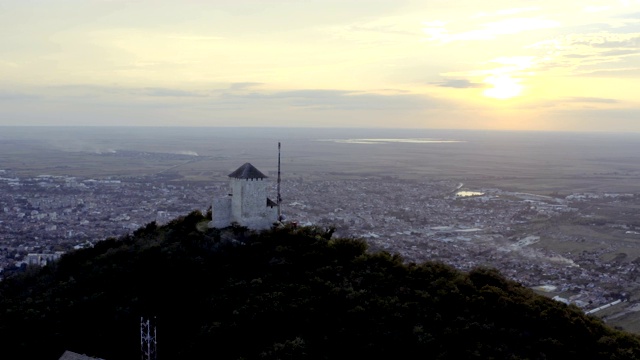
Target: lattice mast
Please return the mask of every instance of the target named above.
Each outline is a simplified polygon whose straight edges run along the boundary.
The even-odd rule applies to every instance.
[[[277,216],[278,221],[282,221],[281,206],[281,152],[281,144],[282,143],[278,142],[278,164],[277,185],[277,194],[278,218]]]
[[[140,320],[141,346],[141,360],[157,360],[157,335],[156,331],[155,318],[153,323],[148,319],[145,320],[142,316]]]

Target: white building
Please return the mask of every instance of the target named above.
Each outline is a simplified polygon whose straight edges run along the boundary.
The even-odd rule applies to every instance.
[[[28,265],[46,266],[48,263],[59,260],[64,253],[59,251],[52,254],[43,254],[31,253],[27,254],[26,258],[25,258],[24,262]]]
[[[256,230],[269,229],[278,219],[278,205],[267,197],[267,187],[269,183],[265,175],[249,163],[245,163],[229,175],[230,181],[231,193],[221,198],[217,198],[213,200],[212,209],[212,220],[209,224],[209,227],[216,228],[223,228],[235,223],[248,228]]]

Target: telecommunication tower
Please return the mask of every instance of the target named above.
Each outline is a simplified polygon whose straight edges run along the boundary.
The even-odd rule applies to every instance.
[[[278,142],[278,164],[277,185],[277,197],[278,215],[277,217],[278,221],[282,221],[281,206],[281,191],[280,193],[281,187],[281,144],[282,143]]]
[[[141,360],[157,360],[157,343],[156,332],[155,317],[153,322],[149,319],[145,320],[142,316],[140,319],[141,349]]]

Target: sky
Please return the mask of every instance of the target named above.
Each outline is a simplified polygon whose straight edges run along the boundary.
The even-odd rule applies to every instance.
[[[0,0],[0,126],[44,125],[173,126],[339,127],[640,132],[640,0],[577,1],[523,0],[369,0],[149,0]]]

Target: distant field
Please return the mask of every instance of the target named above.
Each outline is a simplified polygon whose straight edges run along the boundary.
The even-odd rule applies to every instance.
[[[281,140],[283,176],[295,178],[320,179],[326,178],[395,177],[410,179],[452,179],[480,187],[491,187],[542,194],[589,191],[636,192],[640,191],[640,137],[631,135],[591,134],[474,132],[469,131],[322,129],[298,129],[124,128],[5,128],[0,133],[0,168],[12,168],[25,175],[58,174],[94,177],[151,175],[160,172],[176,175],[183,180],[194,181],[221,178],[244,162],[251,162],[265,172],[275,172],[277,164],[277,142]],[[417,143],[393,142],[366,144],[336,142],[331,139],[425,138],[462,141],[451,143]]]

